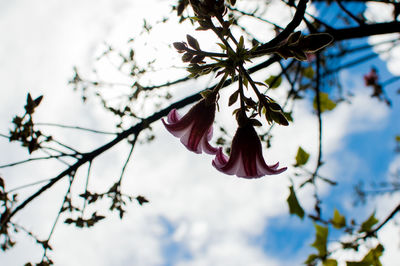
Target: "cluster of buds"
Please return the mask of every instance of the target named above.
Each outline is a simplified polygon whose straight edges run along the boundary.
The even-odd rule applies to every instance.
[[[27,147],[28,151],[30,154],[41,147],[41,143],[48,142],[52,140],[50,136],[44,136],[40,130],[34,130],[33,114],[41,102],[43,97],[41,96],[34,99],[31,96],[29,92],[26,100],[25,110],[25,114],[22,116],[14,116],[13,121],[14,129],[10,130],[10,134],[9,141],[19,141],[23,147]]]
[[[190,0],[190,3],[197,17],[201,18],[205,18],[214,16],[218,17],[219,16],[223,16],[226,12],[225,1],[223,0]],[[236,0],[228,0],[228,1],[232,6],[235,4]]]
[[[187,43],[185,42],[178,42],[172,43],[176,50],[177,49],[178,53],[183,53],[182,60],[184,62],[189,62],[192,64],[199,64],[206,63],[202,60],[206,57],[202,54],[199,43],[196,39],[189,35],[187,35]],[[187,46],[189,45],[190,47]]]
[[[325,33],[319,33],[306,35],[302,35],[301,32],[294,32],[284,41],[280,43],[276,48],[276,52],[285,59],[292,57],[296,58],[298,60],[303,61],[307,60],[309,55],[313,54],[327,46],[333,41],[333,37],[329,34]]]
[[[215,17],[219,20],[222,21],[223,16],[226,14],[227,10],[226,4],[231,4],[229,5],[234,6],[237,0],[189,0],[191,6],[195,14],[194,20],[198,22],[200,26],[197,30],[207,30],[212,28],[211,17]],[[226,25],[220,29],[222,30]]]

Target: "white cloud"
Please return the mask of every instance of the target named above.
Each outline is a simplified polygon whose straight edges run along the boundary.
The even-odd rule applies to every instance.
[[[378,23],[386,22],[394,20],[393,19],[393,17],[394,5],[392,5],[385,3],[371,2],[367,2],[369,3],[366,3],[367,8],[364,14],[366,18],[368,21],[372,21]]]
[[[368,20],[379,22],[387,22],[393,20],[393,13],[394,5],[391,5],[383,3],[378,3],[369,2],[367,5],[367,9],[365,15]],[[400,71],[398,67],[398,63],[400,60],[400,48],[397,44],[393,49],[388,50],[393,45],[389,43],[385,45],[380,45],[379,48],[374,49],[376,52],[381,51],[381,52],[386,51],[380,55],[383,60],[387,62],[387,66],[390,72],[395,75],[400,75]],[[397,34],[378,35],[370,37],[369,40],[370,44],[375,43],[397,39],[400,35],[396,33]]]
[[[399,252],[400,244],[400,231],[398,225],[400,221],[398,212],[397,215],[394,217],[379,231],[378,236],[384,245],[385,249],[382,259],[383,265],[391,265],[392,262],[396,261],[400,261],[400,256]],[[394,209],[400,201],[400,193],[393,193],[395,194],[378,197],[374,203],[377,213],[381,218],[380,222],[390,214]],[[400,168],[400,156],[396,156],[393,160],[389,167],[387,174],[388,177],[386,181],[391,182],[394,175],[399,174]]]

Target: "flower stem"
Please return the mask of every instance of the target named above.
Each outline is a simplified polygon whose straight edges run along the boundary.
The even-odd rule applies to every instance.
[[[241,74],[242,75],[248,80],[250,84],[257,96],[260,101],[264,101],[265,98],[263,96],[258,89],[256,85],[249,74],[248,74],[246,70],[243,66],[244,65],[239,65],[239,70]]]
[[[214,88],[212,91],[214,93],[218,93],[219,91],[223,86],[228,76],[228,72],[227,74],[226,72],[220,81]]]

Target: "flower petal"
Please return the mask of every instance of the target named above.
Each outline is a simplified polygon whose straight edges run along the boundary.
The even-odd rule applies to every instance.
[[[179,114],[176,109],[172,109],[169,113],[167,117],[167,120],[169,124],[174,124],[178,122],[181,118]]]
[[[212,139],[212,126],[214,119],[216,106],[215,102],[206,101],[206,99],[203,99],[191,108],[187,114],[182,117],[179,114],[176,109],[172,109],[167,116],[168,124],[162,119],[163,124],[170,133],[179,138],[187,149],[196,153],[202,153],[203,151],[209,154],[216,154],[217,149],[210,145],[209,141]]]
[[[216,169],[226,174],[233,175],[244,178],[258,178],[267,175],[279,174],[286,170],[286,167],[278,169],[279,163],[269,166],[265,162],[264,158],[263,158],[261,142],[253,126],[249,123],[247,123],[238,128],[232,141],[231,154],[229,158],[222,153],[222,148],[218,149],[215,157],[212,163]]]

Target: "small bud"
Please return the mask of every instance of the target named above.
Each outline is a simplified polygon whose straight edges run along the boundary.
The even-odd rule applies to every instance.
[[[274,121],[279,124],[284,126],[288,126],[289,124],[286,118],[282,112],[272,112],[271,111],[270,116],[272,119]]]
[[[175,48],[176,49],[179,51],[183,51],[186,50],[187,47],[185,43],[183,42],[174,42],[173,45]]]
[[[186,7],[188,3],[184,1],[180,1],[180,2],[176,9],[177,11],[177,15],[180,16],[181,16]]]
[[[299,40],[299,47],[305,52],[309,53],[313,53],[318,51],[322,49],[332,43],[334,39],[333,38],[330,34],[326,33],[315,33],[317,34],[312,34],[305,36]]]
[[[190,62],[190,63],[195,64],[199,64],[206,63],[202,60],[206,57],[202,55],[197,55],[191,59]]]
[[[42,95],[38,97],[34,100],[35,106],[38,106],[41,102],[43,98],[43,95]]]
[[[194,55],[190,53],[186,53],[182,56],[182,61],[184,62],[188,62],[192,60],[190,59],[192,59]]]
[[[231,106],[232,105],[237,101],[239,93],[239,90],[236,91],[229,97],[228,106]]]
[[[196,39],[188,34],[187,35],[187,40],[189,45],[196,50],[200,51],[201,50],[198,42]]]
[[[250,122],[253,126],[260,127],[262,126],[262,123],[256,119],[250,119]]]
[[[303,61],[307,61],[307,56],[305,52],[301,50],[297,49],[293,49],[295,50],[292,50],[294,57],[295,58],[298,60]]]
[[[287,40],[287,44],[292,44],[298,41],[301,36],[301,32],[300,31],[296,31],[298,32],[291,33],[288,38]]]
[[[282,110],[281,106],[277,103],[275,102],[271,102],[267,104],[269,105],[268,106],[271,111],[276,112],[281,112]]]

